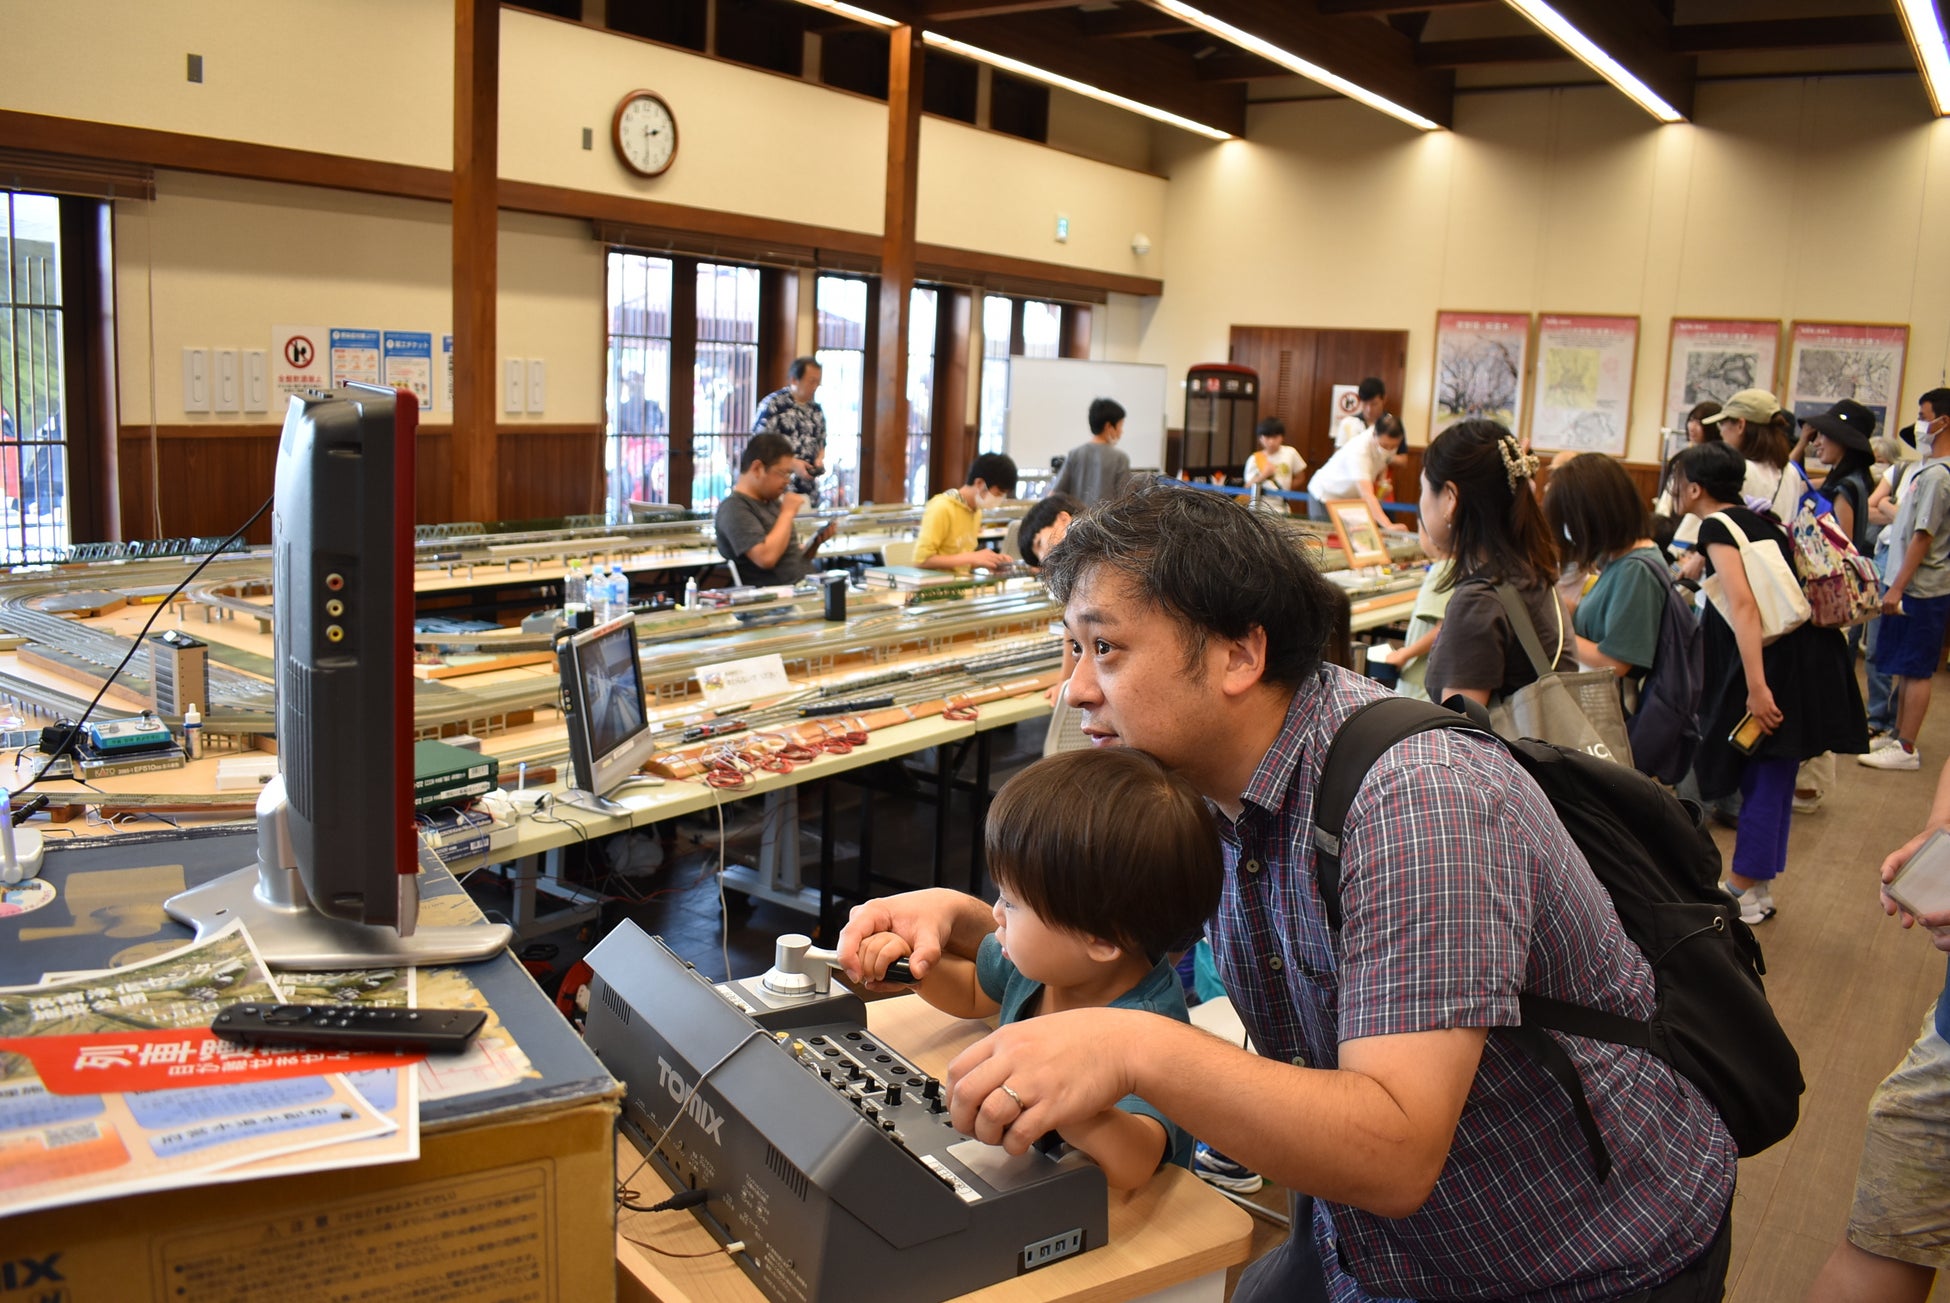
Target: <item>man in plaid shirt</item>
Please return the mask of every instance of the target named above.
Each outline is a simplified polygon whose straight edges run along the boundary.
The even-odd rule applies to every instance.
[[[1094,743],[1139,746],[1188,776],[1215,806],[1226,847],[1226,891],[1210,930],[1222,977],[1259,1054],[1144,1014],[1096,1008],[1043,1016],[1001,1028],[950,1067],[951,1116],[958,1129],[1019,1154],[1040,1136],[1136,1092],[1207,1143],[1295,1191],[1295,1236],[1246,1273],[1238,1300],[1358,1298],[1685,1301],[1721,1298],[1736,1149],[1712,1105],[1666,1063],[1647,1052],[1562,1035],[1615,1166],[1601,1183],[1564,1091],[1492,1027],[1517,1023],[1520,990],[1642,1018],[1652,1011],[1655,982],[1590,869],[1535,784],[1495,742],[1442,731],[1401,742],[1369,774],[1348,816],[1343,843],[1343,931],[1330,933],[1313,877],[1312,802],[1326,748],[1340,722],[1382,690],[1320,660],[1338,596],[1275,525],[1212,494],[1156,483],[1080,519],[1044,562],[1077,662],[1068,694]],[[858,937],[886,929],[909,938],[921,974],[948,935],[982,922],[920,892],[859,906],[839,948],[857,976]]]

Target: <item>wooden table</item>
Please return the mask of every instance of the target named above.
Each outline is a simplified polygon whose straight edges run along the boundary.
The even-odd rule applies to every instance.
[[[1253,1228],[1250,1215],[1184,1169],[1168,1167],[1137,1192],[1110,1191],[1110,1243],[1102,1248],[964,1296],[982,1303],[1054,1303],[1058,1300],[1163,1299],[1178,1303],[1218,1303],[1223,1299],[1227,1269],[1250,1256]],[[625,1303],[765,1303],[762,1293],[719,1247],[713,1235],[690,1213],[639,1214],[619,1212],[617,1247],[618,1298]],[[929,1074],[941,1076],[954,1055],[989,1031],[988,1023],[953,1019],[910,994],[869,1003],[868,1028]],[[653,1165],[641,1164],[641,1155],[626,1138],[619,1138],[617,1172],[653,1204],[671,1192]],[[683,1259],[665,1257],[632,1243],[632,1239],[651,1239],[671,1253],[703,1253],[709,1256]]]

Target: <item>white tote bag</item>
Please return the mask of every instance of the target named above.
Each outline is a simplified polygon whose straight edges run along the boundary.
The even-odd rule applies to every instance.
[[[1810,605],[1793,570],[1779,548],[1770,543],[1754,544],[1724,512],[1716,512],[1705,519],[1720,521],[1735,540],[1759,616],[1763,644],[1769,644],[1808,621],[1811,614]],[[1723,580],[1717,573],[1704,578],[1701,587],[1709,600],[1731,626],[1732,618],[1727,605]]]

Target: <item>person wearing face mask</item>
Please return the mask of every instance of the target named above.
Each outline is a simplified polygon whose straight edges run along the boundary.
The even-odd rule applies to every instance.
[[[822,380],[823,371],[815,357],[805,356],[794,359],[788,368],[789,384],[765,397],[759,404],[752,429],[753,434],[775,433],[787,437],[794,450],[793,476],[788,490],[806,496],[808,505],[819,505],[816,477],[825,474],[824,459],[827,431],[823,410],[814,398]]]
[[[918,566],[966,573],[974,567],[998,569],[1009,564],[1008,559],[995,549],[977,548],[983,508],[996,509],[1014,493],[1018,478],[1017,466],[1007,454],[985,453],[974,459],[963,486],[936,494],[925,507],[912,563]]]
[[[1915,744],[1930,703],[1933,676],[1942,663],[1945,632],[1950,623],[1950,531],[1945,528],[1950,512],[1950,387],[1929,390],[1920,400],[1916,432],[1917,447],[1927,454],[1910,476],[1893,524],[1883,572],[1885,586],[1874,667],[1893,678],[1896,704],[1897,741],[1857,758],[1866,767],[1890,770],[1915,770],[1921,767]]]

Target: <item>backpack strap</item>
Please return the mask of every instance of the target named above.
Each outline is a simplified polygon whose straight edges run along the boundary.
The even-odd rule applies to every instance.
[[[1409,698],[1388,695],[1358,708],[1340,725],[1327,751],[1316,788],[1313,813],[1316,881],[1330,929],[1339,933],[1343,922],[1340,895],[1342,838],[1348,813],[1361,785],[1376,761],[1397,743],[1417,734],[1439,728],[1488,729],[1486,714],[1480,723],[1453,710]]]

